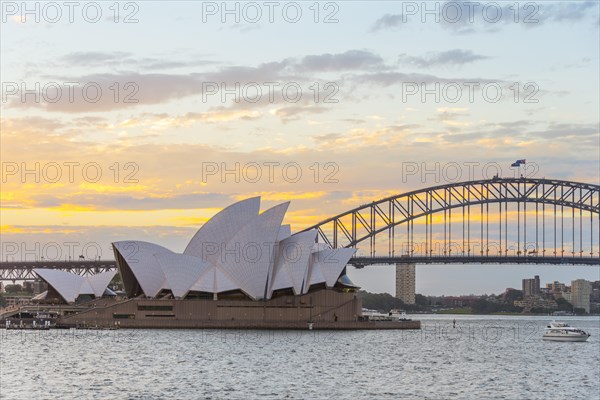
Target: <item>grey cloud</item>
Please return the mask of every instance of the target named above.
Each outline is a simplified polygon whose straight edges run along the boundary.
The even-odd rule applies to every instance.
[[[438,66],[443,66],[450,65],[459,66],[476,61],[491,58],[483,55],[476,54],[469,50],[455,49],[441,52],[430,52],[423,56],[410,56],[404,53],[399,56],[399,62],[403,64],[412,65],[421,68],[428,68]]]
[[[309,56],[299,59],[290,58],[273,62],[263,63],[253,67],[237,66],[218,68],[212,71],[187,74],[161,73],[143,73],[127,71],[111,73],[101,73],[75,77],[66,75],[45,77],[46,81],[79,82],[80,86],[75,90],[76,96],[75,101],[70,101],[67,87],[62,88],[63,96],[56,102],[43,101],[39,103],[35,102],[33,96],[27,97],[25,102],[21,102],[19,96],[13,96],[8,106],[18,108],[40,108],[50,112],[99,112],[122,109],[129,109],[141,105],[161,104],[176,99],[201,95],[206,88],[204,84],[209,83],[218,85],[225,84],[228,89],[232,89],[237,85],[257,84],[263,88],[263,94],[257,102],[246,101],[232,102],[230,96],[225,98],[226,102],[231,103],[230,108],[256,109],[270,104],[287,105],[291,103],[282,97],[282,88],[284,84],[292,82],[300,83],[304,92],[302,98],[296,106],[307,106],[314,95],[308,86],[315,82],[314,74],[323,71],[351,70],[354,72],[343,75],[337,89],[321,85],[319,95],[320,103],[328,100],[339,100],[342,95],[351,96],[354,92],[349,86],[339,90],[346,82],[353,84],[370,83],[385,86],[406,82],[425,83],[475,83],[482,85],[489,83],[505,83],[497,80],[475,78],[467,79],[442,78],[428,74],[406,73],[388,70],[379,56],[365,50],[353,50],[342,53]],[[484,57],[464,50],[452,50],[447,52],[437,53],[422,62],[439,63],[455,63],[466,62]],[[98,102],[84,101],[81,88],[88,83],[97,83],[102,89],[102,96]],[[292,108],[278,113],[283,118],[303,112],[323,112],[314,108]],[[275,84],[275,97],[271,99],[265,84],[269,82]],[[209,95],[209,101],[221,101],[223,92]],[[120,98],[115,102],[115,82],[120,90]],[[89,58],[102,59],[101,54],[90,54]]]
[[[320,143],[325,143],[336,140],[343,137],[343,135],[339,133],[327,133],[329,134],[324,134],[312,136],[312,138],[315,142]]]
[[[78,52],[71,52],[59,58],[59,60],[69,65],[74,65],[90,67],[122,66],[135,67],[138,69],[155,70],[181,68],[185,67],[216,64],[216,62],[199,58],[195,58],[190,61],[177,61],[173,60],[167,61],[161,58],[153,57],[148,57],[137,59],[133,53],[129,52],[115,51],[111,52],[89,51],[82,51]]]
[[[229,107],[220,106],[211,108],[206,112],[188,112],[182,117],[186,120],[193,120],[207,122],[215,122],[215,116],[219,115],[226,115],[227,112],[233,112],[237,109]],[[256,119],[260,117],[260,115],[252,116],[253,115],[240,116],[239,119],[246,120],[252,120]],[[241,107],[240,110],[244,110]]]
[[[342,119],[342,121],[347,122],[353,124],[362,124],[366,123],[366,120],[359,118],[344,118],[346,119]]]
[[[142,197],[114,194],[92,193],[94,194],[76,194],[68,195],[63,197],[54,195],[50,196],[44,195],[38,195],[35,199],[35,207],[58,207],[65,204],[76,204],[84,206],[90,206],[97,210],[146,210],[169,209],[195,209],[214,206],[216,204],[226,204],[231,201],[230,195],[219,193],[191,193],[171,196],[151,197]]]
[[[378,19],[374,24],[371,29],[372,32],[374,32],[386,29],[391,29],[398,28],[402,25],[403,21],[403,14],[386,14]]]
[[[279,117],[285,122],[290,120],[299,118],[302,114],[319,114],[327,112],[329,110],[326,108],[313,105],[311,106],[298,106],[294,105],[292,106],[284,107],[277,110],[275,114]]]
[[[223,84],[229,89],[249,84],[255,84],[268,91],[267,85],[274,85],[277,99],[271,100],[269,94],[265,95],[256,103],[244,102],[247,108],[260,107],[266,99],[270,103],[282,103],[281,87],[286,83],[308,83],[303,89],[309,91],[309,85],[316,81],[312,74],[320,72],[358,70],[381,70],[386,68],[381,57],[366,50],[351,50],[341,53],[333,54],[309,55],[299,59],[291,58],[278,61],[262,63],[255,66],[233,66],[217,68],[212,71],[185,74],[136,72],[144,69],[148,70],[174,68],[187,65],[178,61],[164,61],[152,58],[134,59],[131,53],[119,52],[77,52],[68,54],[60,59],[66,64],[83,66],[102,65],[109,64],[113,66],[125,65],[137,68],[107,73],[93,73],[82,76],[70,76],[66,73],[42,76],[44,86],[48,82],[66,82],[79,84],[74,89],[75,96],[72,100],[69,95],[71,89],[62,83],[60,89],[63,96],[57,96],[56,90],[51,88],[39,102],[32,96],[27,96],[23,102],[17,94],[7,104],[15,108],[40,108],[50,112],[99,112],[136,107],[138,105],[146,105],[163,103],[175,99],[202,94],[208,83],[219,86]],[[92,100],[85,100],[82,90],[86,84],[99,85],[101,89],[101,96],[95,101],[96,91],[93,87],[90,91]],[[332,95],[331,87],[319,87],[321,99],[325,100]],[[119,98],[115,100],[115,87],[119,88]],[[220,92],[211,98],[220,100],[222,93]],[[198,60],[189,64],[201,64],[203,60]],[[293,112],[297,114],[296,110],[290,109],[285,115]],[[311,97],[307,92],[303,99]]]
[[[62,95],[59,97],[54,89],[44,93],[45,97],[39,102],[32,96],[27,96],[23,102],[18,95],[13,96],[7,105],[17,108],[41,108],[51,112],[100,112],[118,109],[130,108],[139,105],[157,104],[184,97],[201,94],[206,87],[204,83],[226,84],[228,88],[232,88],[237,83],[243,84],[256,82],[261,85],[266,82],[301,81],[306,78],[298,76],[288,67],[293,62],[285,61],[261,64],[257,67],[230,67],[207,73],[178,74],[160,73],[143,73],[131,72],[101,73],[82,76],[45,76],[46,82],[63,82],[76,83],[73,100],[69,98],[70,88],[63,84],[60,89]],[[88,97],[94,100],[85,100],[82,89],[86,85],[98,85],[101,89],[101,95],[97,96],[95,88],[89,88]],[[115,83],[119,89],[119,98],[115,101]],[[102,58],[98,54],[93,57]]]
[[[177,61],[166,61],[158,59],[152,58],[147,58],[140,61],[140,66],[148,70],[157,70],[172,69],[189,67],[193,66],[208,65],[217,64],[216,62],[207,60],[198,60],[189,62]]]
[[[385,68],[383,59],[379,56],[371,52],[362,50],[350,50],[343,53],[333,54],[329,53],[318,55],[313,55],[305,56],[298,65],[297,68],[302,71],[336,71]]]
[[[139,105],[157,104],[173,99],[193,95],[202,91],[202,78],[194,74],[189,75],[155,74],[122,73],[120,74],[95,74],[77,77],[50,77],[53,81],[77,83],[73,91],[73,101],[69,95],[70,89],[65,85],[61,85],[61,94],[57,101],[46,101],[36,102],[33,96],[26,97],[24,103],[17,95],[8,103],[11,107],[22,108],[41,108],[51,112],[99,112],[132,107]],[[51,93],[47,93],[46,97],[52,99],[56,96],[56,90]],[[115,83],[119,89],[119,97],[115,100]],[[95,89],[96,85],[100,87],[100,93]],[[88,100],[83,97],[88,95]],[[87,87],[86,92],[83,87]]]
[[[450,143],[457,144],[459,143],[475,141],[484,137],[488,137],[491,135],[477,131],[478,132],[464,133],[459,133],[445,134],[439,135],[440,141],[444,141]]]
[[[352,80],[359,83],[370,83],[387,86],[404,82],[426,83],[460,83],[458,84],[475,83],[482,85],[489,83],[497,83],[501,84],[506,82],[491,79],[475,78],[462,78],[458,79],[452,78],[444,78],[428,74],[393,72],[375,72],[377,73],[362,74],[351,77]]]
[[[568,22],[583,20],[586,16],[590,15],[590,11],[597,9],[598,1],[588,1],[584,2],[567,2],[551,4],[544,4],[540,9],[540,15],[539,19],[542,21],[570,21]]]
[[[516,120],[518,121],[503,122],[499,122],[489,123],[484,125],[485,137],[497,137],[508,136],[513,138],[522,137],[526,134],[524,132],[530,129],[538,123],[537,121],[529,120]],[[475,134],[482,134],[479,132]]]
[[[435,117],[437,118],[432,118],[429,120],[437,120],[442,122],[447,121],[454,121],[458,119],[460,117],[464,117],[469,116],[469,113],[460,111],[453,111],[446,110],[439,112],[439,114]]]
[[[590,16],[594,16],[593,12],[597,5],[596,1],[574,2],[563,2],[553,3],[549,2],[507,3],[501,6],[497,3],[490,3],[489,9],[484,13],[483,8],[486,3],[448,1],[442,4],[434,3],[438,9],[437,16],[442,27],[458,34],[467,34],[481,32],[494,32],[509,24],[517,24],[527,28],[534,28],[547,23],[557,23],[582,21]],[[402,14],[385,14],[373,23],[371,32],[400,29],[403,25],[423,22],[422,5],[414,3],[417,7],[416,13]],[[435,13],[426,16],[425,23],[436,23]],[[518,8],[518,15],[515,10],[515,3]],[[595,19],[599,18],[595,14]]]
[[[439,80],[436,76],[424,74],[410,74],[399,72],[378,72],[374,73],[362,74],[353,77],[353,80],[359,83],[373,83],[385,86],[403,82],[439,82]]]
[[[120,63],[124,59],[131,57],[133,53],[116,51],[114,52],[104,52],[90,51],[88,52],[72,52],[62,57],[62,60],[70,64],[92,66],[99,64],[116,61]]]
[[[546,130],[529,132],[531,134],[543,139],[546,138],[554,139],[572,137],[576,136],[579,140],[585,137],[593,137],[596,143],[598,142],[598,135],[600,131],[598,123],[595,125],[591,124],[572,124],[559,123],[555,124],[550,124]]]
[[[299,80],[304,78],[296,73],[293,68],[295,64],[294,60],[290,59],[281,60],[283,61],[263,63],[255,67],[237,66],[227,67],[211,72],[203,74],[205,81],[210,82],[242,83],[242,84],[255,82],[261,84],[265,82],[279,81],[285,79],[295,79]]]
[[[456,143],[484,138],[493,138],[510,137],[516,140],[529,140],[533,139],[554,141],[557,139],[561,139],[577,137],[577,140],[572,144],[576,147],[581,145],[588,146],[594,142],[597,148],[599,127],[600,126],[592,124],[577,124],[551,123],[546,125],[540,129],[540,122],[528,120],[519,120],[515,121],[491,123],[486,123],[475,130],[462,133],[449,135],[445,134],[440,137],[446,141]]]
[[[12,118],[10,121],[12,125],[16,125],[21,131],[25,130],[26,132],[41,131],[51,132],[66,127],[66,124],[59,120],[55,119],[36,116],[30,116],[25,118]],[[4,130],[3,134],[11,135],[6,119],[2,118],[0,121],[0,126],[2,126]]]
[[[406,132],[417,129],[421,127],[421,125],[417,124],[404,124],[402,125],[392,125],[385,128],[389,131],[394,132]]]

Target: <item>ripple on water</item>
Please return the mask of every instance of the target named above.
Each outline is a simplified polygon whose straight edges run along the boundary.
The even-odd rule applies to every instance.
[[[502,399],[593,398],[600,392],[600,334],[600,320],[591,318],[571,318],[572,324],[591,331],[592,336],[587,343],[562,343],[544,342],[540,338],[548,318],[524,317],[423,316],[424,329],[420,331],[359,331],[355,332],[285,331],[268,332],[168,330],[121,331],[114,335],[68,334],[56,330],[27,335],[14,331],[0,331],[0,392],[2,399],[53,399],[57,398],[128,399],[176,398],[181,399],[213,398],[243,399],[254,398],[277,399],[314,398],[411,398]],[[448,330],[454,317],[461,328],[461,332]]]

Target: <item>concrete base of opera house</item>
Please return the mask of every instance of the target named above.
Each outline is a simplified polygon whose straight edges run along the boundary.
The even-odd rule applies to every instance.
[[[354,293],[342,292],[331,289],[324,289],[299,296],[282,296],[266,301],[238,300],[221,299],[217,300],[205,299],[155,299],[139,298],[124,300],[106,300],[96,301],[94,306],[73,314],[62,316],[57,320],[57,327],[123,328],[206,329],[333,329],[345,330],[366,329],[420,329],[420,321],[368,321],[362,315],[362,302]]]

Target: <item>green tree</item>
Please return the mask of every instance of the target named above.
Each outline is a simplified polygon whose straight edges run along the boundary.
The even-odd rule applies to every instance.
[[[5,288],[6,293],[15,293],[22,292],[23,290],[22,286],[19,284],[9,284],[11,285],[6,285]]]
[[[573,311],[573,306],[568,301],[561,297],[559,297],[555,299],[555,300],[557,304],[557,309],[560,311]]]
[[[113,278],[109,284],[108,286],[114,288],[115,288],[118,290],[123,290],[124,288],[120,273],[117,273]]]
[[[534,307],[530,309],[532,313],[541,314],[551,314],[554,310],[554,309],[542,307]]]
[[[516,290],[511,289],[507,290],[505,295],[505,299],[507,302],[512,304],[515,300],[521,300],[523,297],[523,292],[520,290]]]
[[[480,298],[475,301],[471,307],[472,311],[477,314],[484,314],[502,312],[521,312],[523,309],[507,303],[503,304],[488,301],[484,298]]]
[[[418,305],[426,306],[430,304],[430,303],[426,296],[425,296],[421,294],[416,294],[415,297],[415,303]]]
[[[479,298],[472,304],[471,308],[473,312],[479,314],[483,314],[489,312],[490,306],[488,301],[483,298]]]
[[[358,296],[362,298],[363,307],[369,309],[377,310],[381,312],[387,312],[392,309],[397,308],[403,308],[404,304],[401,300],[394,297],[387,293],[381,293],[377,294],[364,291],[359,291]]]

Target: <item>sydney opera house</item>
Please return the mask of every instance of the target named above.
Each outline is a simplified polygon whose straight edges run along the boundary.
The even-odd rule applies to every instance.
[[[87,277],[51,270],[35,270],[49,286],[46,298],[60,299],[66,303],[77,303],[84,297],[91,305],[78,312],[62,317],[60,323],[67,326],[92,325],[104,326],[168,328],[236,327],[279,328],[333,327],[352,329],[366,327],[362,321],[361,302],[356,295],[357,288],[345,274],[347,263],[354,253],[354,249],[334,249],[316,242],[316,230],[291,234],[290,225],[281,225],[289,203],[280,204],[260,213],[260,197],[254,197],[233,204],[219,212],[198,230],[182,253],[177,253],[157,244],[136,240],[113,242],[113,250],[126,295],[117,299],[107,286],[115,274],[110,272]]]

